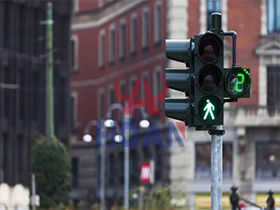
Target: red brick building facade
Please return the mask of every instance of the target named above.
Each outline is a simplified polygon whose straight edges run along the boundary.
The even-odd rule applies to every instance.
[[[162,75],[166,66],[165,52],[166,24],[166,13],[167,1],[133,1],[129,0],[115,1],[93,1],[81,0],[75,2],[74,13],[72,23],[73,72],[71,78],[71,88],[73,99],[73,116],[77,132],[73,139],[73,159],[75,163],[77,182],[74,192],[74,199],[84,199],[89,191],[93,189],[95,196],[99,197],[98,171],[100,156],[97,149],[90,152],[84,148],[96,147],[94,143],[85,145],[81,142],[86,124],[92,120],[104,120],[111,104],[118,103],[124,104],[117,98],[114,88],[115,80],[120,76],[118,87],[124,94],[129,95],[137,79],[141,78],[139,89],[138,98],[146,98],[143,83],[143,76],[147,80],[154,95],[160,93],[164,87],[164,80]],[[167,147],[162,149],[153,144],[146,148],[142,148],[140,143],[136,148],[131,148],[130,156],[131,160],[131,175],[130,180],[131,188],[139,186],[140,168],[141,162],[153,159],[157,164],[155,175],[156,183],[168,181],[168,173],[165,173],[165,169],[169,163],[166,158]],[[117,196],[113,196],[112,191],[122,198],[123,194],[123,147],[106,149],[106,186],[106,199],[109,205],[116,201]],[[159,116],[149,116],[150,122],[156,121],[159,129],[165,124],[164,114]],[[114,120],[121,122],[120,112],[116,110],[114,114]],[[140,142],[144,140],[146,130],[140,129]],[[141,116],[140,111],[136,111],[136,118],[132,119],[140,122]],[[90,131],[94,139],[97,137],[93,126]],[[94,165],[84,160],[88,158],[95,161]],[[158,102],[163,114],[163,103]],[[145,68],[143,72],[139,71],[141,67]]]
[[[230,187],[234,184],[239,187],[239,193],[262,206],[266,204],[260,202],[270,188],[277,192],[275,197],[279,196],[279,181],[280,171],[276,168],[280,167],[280,157],[279,153],[280,143],[279,116],[280,102],[280,18],[280,0],[250,0],[246,1],[236,0],[187,0],[185,1],[169,1],[168,8],[168,38],[173,39],[186,39],[200,33],[205,33],[209,27],[210,13],[215,12],[222,12],[222,26],[224,31],[233,30],[237,32],[237,66],[249,67],[252,73],[251,99],[242,99],[237,103],[233,103],[225,106],[224,125],[226,132],[224,137],[223,168],[224,177],[223,184],[223,195],[230,194]],[[201,204],[207,202],[211,203],[210,198],[211,183],[210,178],[210,138],[206,132],[198,132],[186,128],[186,148],[180,152],[175,148],[170,151],[171,168],[170,172],[171,186],[174,191],[184,191],[187,197],[186,204],[192,209],[199,209],[212,208]],[[225,67],[231,67],[231,39],[227,38],[225,44]],[[183,66],[170,61],[169,65],[173,67],[181,67]],[[223,202],[227,208],[228,199],[225,195]]]

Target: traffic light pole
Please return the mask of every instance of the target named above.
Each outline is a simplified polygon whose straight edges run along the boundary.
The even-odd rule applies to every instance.
[[[225,132],[222,125],[217,125],[219,126],[213,126],[210,131],[209,129],[209,133],[211,136],[211,210],[222,210],[222,183],[223,173],[222,166],[223,168],[222,157],[222,153],[223,155],[222,149],[223,139],[222,137]]]

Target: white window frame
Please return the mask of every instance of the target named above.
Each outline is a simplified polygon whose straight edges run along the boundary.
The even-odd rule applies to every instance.
[[[159,1],[158,0],[155,4],[154,11],[154,15],[155,13],[154,18],[155,16],[154,21],[154,40],[155,44],[159,43],[162,39],[163,23],[163,14],[162,3]],[[158,17],[157,11],[157,7],[160,7],[161,9],[161,25],[160,29],[162,30],[159,30],[159,25],[157,21]]]
[[[109,52],[109,63],[114,62],[116,58],[116,31],[115,27],[116,29],[115,25],[111,25],[109,29],[109,47],[108,45],[109,49],[108,48]],[[114,41],[115,39],[114,44],[115,45],[113,48],[112,41],[112,32],[114,32]]]
[[[276,47],[279,49],[280,47],[280,43],[276,41],[272,41],[265,44],[258,49],[257,48],[256,53],[259,57],[258,76],[258,97],[259,101],[258,102],[259,106],[267,106],[267,67],[271,65],[280,66],[280,57],[279,50],[276,50],[272,49]]]
[[[127,27],[126,21],[127,20],[123,19],[120,21],[119,34],[119,56],[120,58],[124,58],[127,50],[127,49],[126,45],[127,46],[125,43],[125,47],[123,50],[123,42],[126,42],[126,39],[124,39],[123,36],[124,34],[122,34],[122,26],[125,26],[126,30],[125,31],[125,35],[126,35],[125,37],[127,38]]]
[[[78,13],[79,11],[79,0],[74,0],[73,8],[74,6],[73,11],[74,13]]]
[[[78,50],[79,50],[78,37],[77,35],[72,35],[71,37],[71,41],[75,42],[74,43],[74,63],[73,61],[74,65],[71,67],[72,69],[77,71],[78,69],[78,62],[79,64],[78,59],[78,55],[79,57]],[[72,48],[71,50],[73,50]]]
[[[105,65],[105,56],[106,40],[106,35],[105,30],[101,30],[99,34],[98,50],[98,66],[100,67],[104,67]],[[104,46],[102,46],[101,45],[102,40],[101,40],[104,35]],[[103,58],[102,60],[102,56],[104,56]],[[101,48],[103,47],[103,49]],[[103,63],[102,61],[103,59]]]
[[[261,22],[260,33],[263,37],[264,36],[268,34],[268,18],[267,9],[268,9],[267,5],[268,1],[266,0],[261,0],[261,7],[260,5],[261,9],[260,7],[261,11]]]
[[[105,2],[103,1],[105,0],[99,0],[99,7],[103,7]]]
[[[134,43],[135,35],[134,37],[133,28],[133,21],[136,17],[136,30],[137,28],[138,18],[136,13],[134,13],[131,15],[130,22],[130,49],[131,53],[133,53],[137,51],[137,37],[136,38],[136,43]],[[137,36],[137,32],[136,35]]]
[[[142,10],[142,48],[144,49],[148,47],[149,45],[149,22],[150,12],[148,7],[144,7]],[[145,21],[145,16],[146,12],[148,15],[148,19],[146,23]],[[146,36],[147,34],[148,32],[148,36]]]
[[[102,93],[105,101],[105,90],[104,88],[100,88],[98,91],[98,99],[97,101],[98,105],[97,103],[98,111],[98,120],[100,120],[104,117],[106,116],[101,116],[101,108],[103,105],[103,108],[106,107],[105,104],[100,104],[101,103],[100,98],[100,97]],[[104,103],[104,101],[102,102]]]

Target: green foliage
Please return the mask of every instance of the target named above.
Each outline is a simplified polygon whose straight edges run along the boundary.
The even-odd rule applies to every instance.
[[[149,192],[150,195],[148,197],[153,199],[149,201],[151,202],[147,202],[148,208],[149,209],[154,209],[167,210],[171,208],[171,200],[172,198],[169,186],[161,186],[163,187],[159,187],[154,190]]]
[[[31,167],[32,173],[36,174],[36,187],[37,193],[40,197],[40,208],[50,209],[51,208],[56,208],[63,209],[62,206],[67,206],[71,205],[72,178],[71,167],[71,161],[70,156],[64,145],[57,139],[48,140],[45,136],[35,143],[35,145],[32,150],[31,161]]]
[[[144,187],[140,187],[130,193],[130,203],[131,209],[139,209],[138,204],[139,206],[140,192],[144,193],[143,194],[143,206],[141,210],[145,209],[146,210],[168,210],[176,208],[176,206],[172,205],[172,199],[177,198],[184,198],[184,194],[180,194],[176,195],[171,193],[170,188],[167,184],[163,186],[157,187],[153,189],[149,190],[145,189]],[[133,198],[133,195],[136,195],[137,193],[137,198]]]

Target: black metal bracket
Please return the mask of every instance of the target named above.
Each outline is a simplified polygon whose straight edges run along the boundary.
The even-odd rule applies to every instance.
[[[224,101],[224,103],[231,102],[238,102],[238,98],[225,98]]]
[[[211,135],[224,135],[225,134],[225,130],[221,130],[211,129],[207,132]]]

